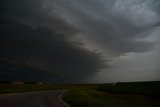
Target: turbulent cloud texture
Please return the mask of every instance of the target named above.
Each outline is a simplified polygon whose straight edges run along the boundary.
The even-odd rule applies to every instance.
[[[155,65],[158,65],[158,50],[160,40],[159,36],[160,32],[160,1],[156,0],[35,0],[31,1],[27,0],[1,0],[0,3],[0,43],[0,77],[4,80],[14,80],[19,79],[40,81],[69,82],[87,82],[87,79],[95,75],[100,71],[105,69],[105,76],[108,68],[118,72],[112,75],[114,75],[119,72],[117,71],[120,68],[116,66],[123,64],[124,60],[114,64],[111,64],[113,60],[120,61],[116,59],[125,55],[128,53],[144,53],[154,51],[156,54]],[[132,67],[128,67],[137,71],[140,69],[135,69]],[[149,59],[155,56],[149,55]],[[138,61],[137,57],[135,58],[135,62]],[[160,69],[157,67],[156,72]],[[126,59],[130,59],[127,56]],[[120,71],[123,71],[122,67]]]

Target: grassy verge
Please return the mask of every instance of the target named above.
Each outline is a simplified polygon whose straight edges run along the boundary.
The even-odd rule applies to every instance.
[[[141,95],[123,94],[108,93],[102,92],[95,90],[80,90],[75,89],[68,91],[64,96],[64,100],[72,106],[70,107],[159,107],[160,105],[160,104],[159,100],[154,100],[147,97]]]
[[[97,85],[97,89],[96,87],[88,88],[90,87],[88,85],[86,89],[85,86],[80,88],[73,88],[64,95],[64,100],[72,106],[70,107],[160,107],[159,90],[159,88],[160,84],[158,83],[135,83],[126,83],[125,85],[120,83],[120,85],[118,82],[118,85],[112,84],[103,84]],[[146,94],[152,95],[154,96],[146,96]],[[157,97],[152,97],[155,96]]]

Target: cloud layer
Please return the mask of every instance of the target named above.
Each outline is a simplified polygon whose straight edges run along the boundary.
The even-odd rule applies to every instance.
[[[0,30],[1,34],[0,39],[0,50],[1,70],[0,74],[3,79],[26,79],[30,77],[34,80],[52,81],[61,82],[81,82],[86,81],[87,78],[91,77],[103,69],[109,67],[108,63],[116,58],[131,52],[138,53],[148,52],[154,50],[156,46],[159,46],[159,38],[158,37],[160,29],[160,14],[159,10],[160,6],[160,2],[157,0],[107,0],[38,0],[31,1],[25,0],[1,0],[0,3]],[[21,76],[23,71],[27,76]],[[11,71],[11,68],[15,68],[16,70]]]

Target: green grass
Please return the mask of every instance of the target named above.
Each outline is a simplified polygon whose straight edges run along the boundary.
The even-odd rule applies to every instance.
[[[90,84],[0,84],[0,94],[11,93],[23,92],[38,91],[53,90],[59,90],[74,89],[83,89],[87,90],[93,88],[95,88],[93,89],[97,88],[97,85],[93,84],[88,85]]]
[[[116,84],[100,84],[93,87],[93,85],[90,89],[88,84],[87,89],[85,86],[80,88],[73,88],[64,95],[64,100],[72,106],[70,107],[160,107],[159,90],[159,82],[153,83],[154,82],[150,82],[148,83],[126,83],[125,85],[121,83]],[[152,96],[148,96],[148,94],[150,95],[154,95]],[[147,96],[146,94],[147,92]]]
[[[34,91],[38,91],[49,90],[53,90],[58,89],[53,85],[45,84],[39,85],[41,84],[1,84],[0,87],[0,94],[9,93],[25,92]]]
[[[71,106],[72,107],[159,107],[160,103],[158,100],[154,100],[150,99],[147,97],[140,95],[121,94],[107,93],[106,93],[94,90],[79,90],[75,89],[77,90],[71,90],[64,95],[64,100],[70,104]]]
[[[153,97],[160,97],[160,82],[133,82],[129,83],[124,83],[108,84],[103,84],[98,87],[98,90],[101,91],[115,93],[121,93],[128,94],[126,93],[133,94],[137,94]]]

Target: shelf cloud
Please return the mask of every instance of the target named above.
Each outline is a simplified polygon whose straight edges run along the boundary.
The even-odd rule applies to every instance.
[[[142,79],[149,80],[157,80],[160,78],[152,76],[152,78],[144,76],[146,68],[138,68],[134,69],[136,64],[132,63],[128,63],[124,60],[130,60],[141,65],[145,62],[148,67],[153,68],[152,64],[147,62],[152,56],[154,65],[158,65],[159,61],[159,54],[160,40],[159,36],[160,32],[160,2],[156,0],[97,0],[36,0],[32,1],[24,0],[0,0],[0,33],[1,31],[0,40],[0,78],[4,80],[28,80],[41,81],[64,82],[88,82],[89,80],[102,82],[105,81],[119,81],[123,80],[123,76],[129,73],[129,71],[136,71],[136,75],[141,75]],[[153,54],[148,54],[148,57],[141,57],[142,62],[136,58],[141,54],[145,54],[147,53],[155,53]],[[154,73],[155,76],[159,75],[159,68],[157,67],[147,75]],[[124,63],[127,67],[127,72],[120,72],[126,70],[118,65],[124,66]],[[113,75],[109,75],[108,72],[113,72]],[[130,81],[128,75],[126,81]],[[119,79],[115,79],[119,75],[120,75]],[[103,80],[97,79],[103,77]],[[138,74],[137,70],[140,70],[139,74]],[[132,79],[134,82],[135,78]],[[104,77],[105,74],[107,78]]]

